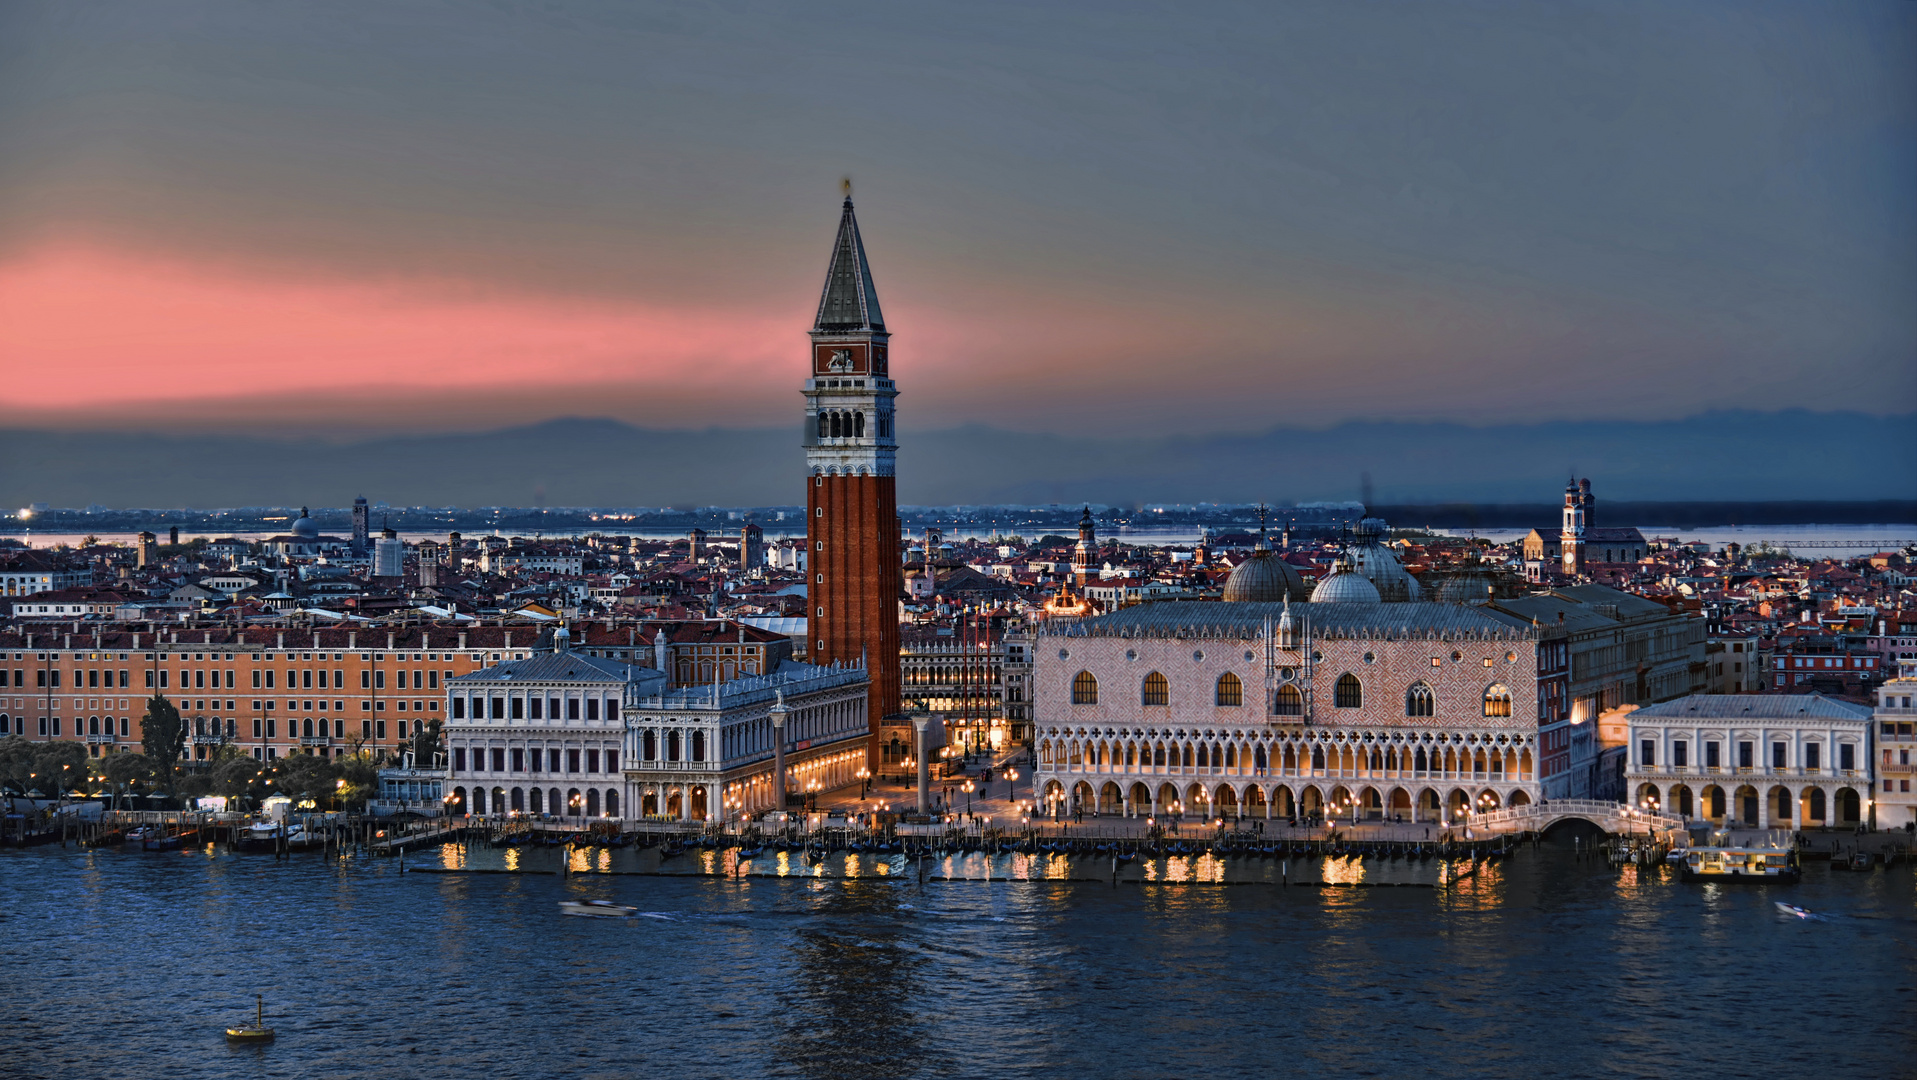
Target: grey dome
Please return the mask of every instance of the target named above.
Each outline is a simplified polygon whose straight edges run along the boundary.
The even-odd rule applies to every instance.
[[[1311,596],[1312,603],[1343,602],[1376,603],[1382,600],[1380,591],[1371,580],[1356,571],[1348,556],[1334,565],[1333,573],[1320,581]]]
[[[1485,602],[1495,597],[1495,577],[1491,574],[1474,568],[1465,570],[1446,579],[1436,590],[1436,599],[1443,602],[1466,604]]]
[[[1287,596],[1301,601],[1307,598],[1309,590],[1296,569],[1265,547],[1262,540],[1250,556],[1233,569],[1225,584],[1222,599],[1228,602],[1282,602]]]
[[[1406,602],[1423,600],[1424,591],[1417,579],[1406,570],[1384,543],[1388,529],[1383,519],[1365,518],[1353,529],[1354,543],[1347,555],[1358,573],[1370,580],[1384,602]]]
[[[302,538],[318,538],[318,525],[309,515],[307,510],[304,506],[300,516],[291,527],[292,535]]]

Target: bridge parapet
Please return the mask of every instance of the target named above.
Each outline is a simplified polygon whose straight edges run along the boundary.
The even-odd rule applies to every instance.
[[[1474,829],[1492,833],[1539,831],[1570,817],[1588,821],[1607,832],[1627,832],[1642,828],[1648,831],[1680,830],[1684,828],[1684,819],[1676,815],[1645,811],[1625,804],[1599,800],[1563,799],[1503,809],[1473,816],[1469,822]]]

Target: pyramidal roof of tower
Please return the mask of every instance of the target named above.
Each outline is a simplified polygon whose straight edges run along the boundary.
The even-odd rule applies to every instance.
[[[852,201],[849,197],[844,201],[841,220],[813,332],[839,333],[858,332],[885,332],[883,317],[878,302],[871,272],[854,213]]]

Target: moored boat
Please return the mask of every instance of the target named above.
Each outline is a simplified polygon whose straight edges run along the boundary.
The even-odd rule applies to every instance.
[[[1680,865],[1685,880],[1734,881],[1796,881],[1802,877],[1795,849],[1763,846],[1746,847],[1692,847],[1687,850],[1685,860]]]

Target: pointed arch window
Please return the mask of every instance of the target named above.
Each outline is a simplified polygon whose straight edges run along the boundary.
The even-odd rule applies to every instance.
[[[1169,702],[1169,691],[1168,682],[1162,674],[1155,671],[1147,675],[1143,682],[1141,694],[1141,704],[1148,706],[1167,706]]]
[[[1274,706],[1275,715],[1290,716],[1298,716],[1303,714],[1303,706],[1302,695],[1296,687],[1291,685],[1283,685],[1277,690]]]
[[[1435,707],[1435,699],[1431,688],[1425,683],[1421,681],[1416,683],[1407,691],[1405,713],[1406,717],[1430,717],[1434,715]]]
[[[1485,691],[1483,702],[1483,715],[1487,717],[1510,717],[1512,713],[1512,697],[1510,692],[1503,684],[1494,684]]]
[[[1087,671],[1081,671],[1075,676],[1072,687],[1072,703],[1076,705],[1098,704],[1098,684],[1096,678]]]
[[[1344,673],[1336,682],[1334,692],[1334,706],[1338,708],[1361,708],[1363,701],[1362,687],[1357,677],[1350,673]]]
[[[1228,672],[1219,677],[1216,688],[1215,702],[1218,707],[1240,707],[1243,703],[1243,684],[1235,674]]]

